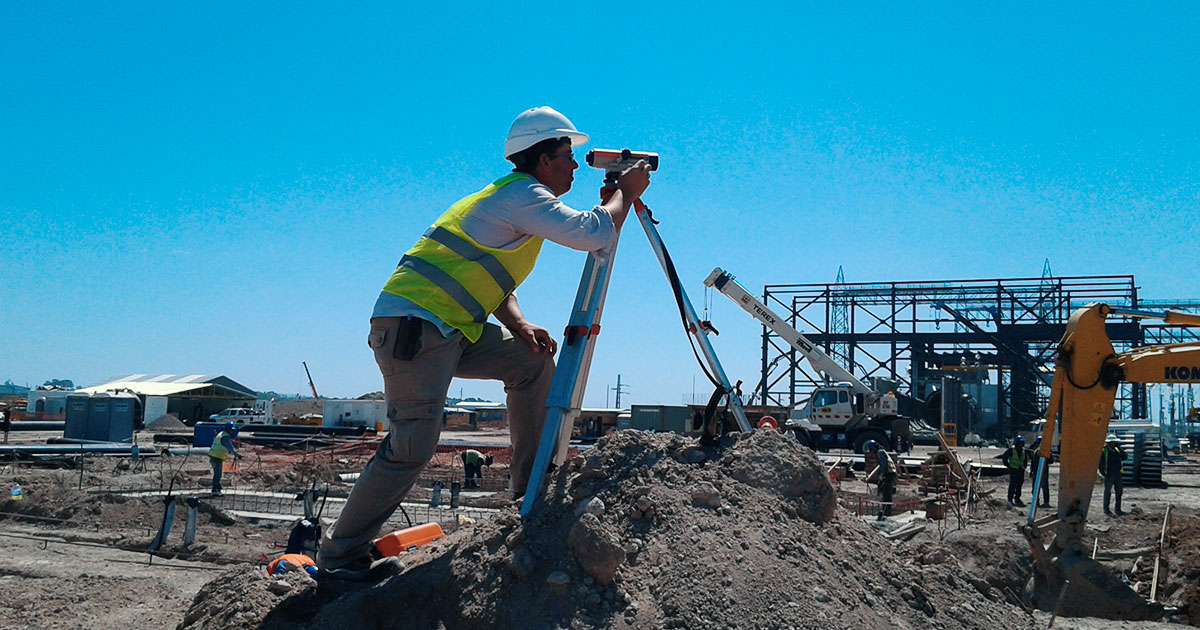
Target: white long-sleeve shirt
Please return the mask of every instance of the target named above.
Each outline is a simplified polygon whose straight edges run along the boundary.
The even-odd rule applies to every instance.
[[[556,197],[549,188],[534,179],[519,179],[504,186],[491,195],[479,201],[461,221],[462,230],[480,245],[497,249],[515,249],[535,236],[581,251],[593,252],[600,258],[607,258],[616,242],[617,231],[611,216],[602,206],[597,205],[589,213],[572,209]],[[381,290],[371,317],[413,316],[433,322],[446,337],[454,330],[436,316],[407,299]]]

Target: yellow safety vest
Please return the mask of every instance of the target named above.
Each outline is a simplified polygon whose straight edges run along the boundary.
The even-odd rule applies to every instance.
[[[457,202],[448,209],[403,257],[385,285],[383,291],[405,298],[437,316],[448,325],[459,330],[473,343],[480,338],[487,319],[531,272],[539,254],[543,239],[535,236],[515,249],[507,250],[487,247],[479,244],[461,229],[461,220],[482,200],[492,195],[501,188],[519,179],[532,179],[528,174],[514,173],[496,180],[480,191]]]
[[[228,458],[229,452],[222,443],[223,438],[227,435],[223,430],[222,432],[217,433],[209,450],[208,454],[210,457],[224,461]]]
[[[892,476],[897,475],[897,469],[891,457],[881,450],[877,458],[883,470],[880,471],[882,476]]]
[[[1108,458],[1110,453],[1112,449],[1106,446],[1102,449],[1101,456],[1100,469],[1103,474],[1107,475],[1108,471]],[[1123,473],[1123,461],[1119,471],[1119,472]]]
[[[1008,467],[1012,470],[1022,470],[1026,461],[1025,456],[1025,451],[1023,448],[1019,450],[1015,448],[1013,449],[1008,462]]]

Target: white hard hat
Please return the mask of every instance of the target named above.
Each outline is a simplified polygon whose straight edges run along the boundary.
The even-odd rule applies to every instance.
[[[1106,436],[1106,441],[1109,442],[1113,442],[1118,441],[1118,436],[1117,438],[1116,434],[1111,433]]]
[[[563,137],[570,138],[572,146],[578,146],[588,142],[589,136],[577,130],[573,124],[563,115],[549,106],[542,106],[529,109],[520,114],[513,122],[504,145],[504,157],[507,158],[544,140]]]

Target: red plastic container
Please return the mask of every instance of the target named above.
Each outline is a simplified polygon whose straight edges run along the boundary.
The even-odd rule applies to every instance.
[[[375,547],[381,557],[395,556],[402,552],[427,544],[432,541],[444,537],[444,532],[438,523],[431,522],[390,533],[379,538],[374,541]]]

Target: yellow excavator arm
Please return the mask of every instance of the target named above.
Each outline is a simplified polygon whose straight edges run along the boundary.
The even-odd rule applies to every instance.
[[[1072,314],[1057,352],[1057,363],[1039,452],[1043,462],[1049,462],[1057,423],[1061,422],[1059,447],[1060,453],[1059,500],[1056,516],[1035,520],[1035,512],[1031,507],[1028,524],[1024,528],[1035,562],[1035,583],[1040,576],[1043,583],[1035,586],[1031,599],[1040,607],[1057,602],[1063,582],[1072,580],[1072,600],[1090,600],[1094,611],[1095,597],[1108,595],[1117,600],[1125,594],[1110,592],[1119,588],[1097,579],[1095,566],[1080,566],[1086,556],[1083,535],[1100,456],[1120,383],[1200,383],[1200,342],[1143,347],[1117,355],[1105,329],[1106,316],[1113,313],[1140,318],[1154,317],[1175,325],[1200,325],[1200,316],[1176,311],[1156,314],[1119,308],[1097,303],[1079,309]],[[1049,545],[1043,544],[1043,534],[1052,527],[1055,535]],[[1045,474],[1044,466],[1036,475]]]

